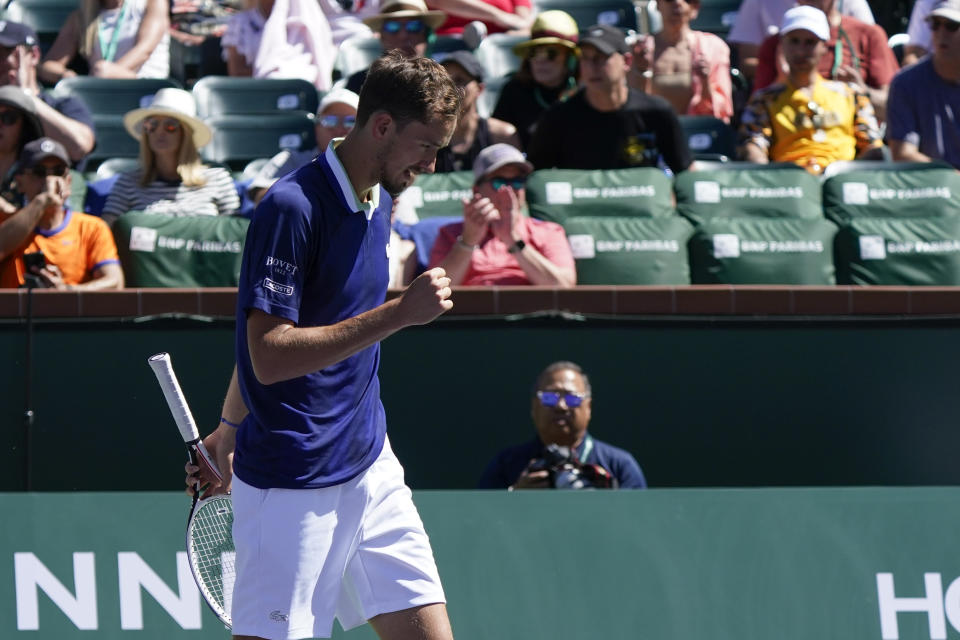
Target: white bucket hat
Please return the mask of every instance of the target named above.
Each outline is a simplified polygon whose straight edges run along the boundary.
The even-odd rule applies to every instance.
[[[196,105],[193,95],[186,90],[175,88],[163,88],[158,90],[149,106],[133,110],[126,113],[123,119],[124,125],[129,134],[138,140],[141,138],[143,121],[152,116],[162,116],[176,118],[191,131],[194,145],[198,149],[210,142],[212,135],[210,127],[196,117],[197,111]]]

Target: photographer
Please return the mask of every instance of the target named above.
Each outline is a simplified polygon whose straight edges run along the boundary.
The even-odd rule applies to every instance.
[[[531,404],[531,414],[538,436],[523,444],[505,449],[495,456],[482,475],[478,487],[487,489],[582,488],[647,488],[641,467],[629,452],[593,438],[587,431],[591,416],[592,397],[589,379],[579,366],[570,361],[559,361],[550,365],[538,376]]]
[[[40,138],[26,144],[21,153],[15,176],[17,187],[28,203],[13,214],[0,218],[0,288],[17,288],[29,282],[34,286],[70,290],[123,289],[124,279],[113,237],[107,225],[99,218],[70,210],[65,204],[70,194],[69,155],[61,144],[49,138]]]

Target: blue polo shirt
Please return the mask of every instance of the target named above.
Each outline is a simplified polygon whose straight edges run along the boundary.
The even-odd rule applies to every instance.
[[[383,304],[388,282],[388,250],[391,200],[378,184],[364,203],[356,196],[332,144],[326,152],[307,165],[281,178],[269,191],[254,214],[245,243],[238,292],[236,347],[239,388],[250,413],[238,429],[233,471],[242,481],[259,488],[317,488],[346,482],[370,466],[382,450],[386,428],[377,375],[380,351],[378,343],[318,372],[269,385],[262,385],[253,374],[247,342],[246,319],[248,310],[255,309],[287,319],[299,327],[332,325]]]

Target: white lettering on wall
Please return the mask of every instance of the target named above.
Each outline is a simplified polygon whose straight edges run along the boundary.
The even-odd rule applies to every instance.
[[[174,592],[136,552],[118,552],[118,564],[121,628],[125,630],[143,630],[143,610],[141,596],[141,588],[150,594],[171,617],[184,629],[201,629],[201,602],[198,589],[192,577],[186,552],[177,552],[177,567],[178,593]]]
[[[94,552],[73,552],[73,563],[75,594],[69,591],[32,552],[19,552],[14,554],[17,616],[17,628],[22,631],[39,629],[39,613],[38,590],[42,590],[51,600],[71,621],[79,630],[94,630],[98,628],[96,586]]]

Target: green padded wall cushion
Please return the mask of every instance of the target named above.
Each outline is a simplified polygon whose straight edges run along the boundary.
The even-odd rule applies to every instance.
[[[896,171],[870,170],[845,172],[827,179],[823,186],[823,204],[825,216],[842,225],[855,218],[904,217],[925,218],[960,215],[960,174],[954,168],[935,165],[912,165]]]
[[[697,223],[716,217],[811,218],[822,218],[821,195],[821,185],[819,179],[799,167],[778,165],[771,167],[715,170],[711,171],[686,171],[677,176],[674,184],[678,211]]]
[[[566,220],[565,227],[576,262],[578,284],[629,285],[681,285],[690,283],[690,273],[686,244],[693,232],[693,226],[681,216],[652,218],[630,217],[603,217],[581,216]]]
[[[650,217],[673,216],[675,212],[671,179],[657,168],[644,167],[612,170],[579,170],[547,169],[533,172],[527,182],[527,199],[532,217],[562,223],[568,218],[587,216],[637,216]]]
[[[880,218],[858,218],[841,228],[836,243],[837,281],[841,284],[876,285],[908,285],[953,286],[960,285],[960,217],[902,219]]]
[[[243,245],[249,223],[248,218],[233,216],[217,216],[177,217],[139,212],[130,212],[117,219],[113,230],[128,287],[225,287],[238,285]]]
[[[760,284],[835,285],[833,245],[837,227],[825,219],[728,218],[716,217],[698,226],[689,246],[692,280],[696,284]]]
[[[423,174],[417,176],[415,182],[402,193],[398,202],[398,208],[412,208],[420,219],[444,216],[463,216],[462,200],[471,198],[474,179],[472,171],[457,171],[445,173]]]

